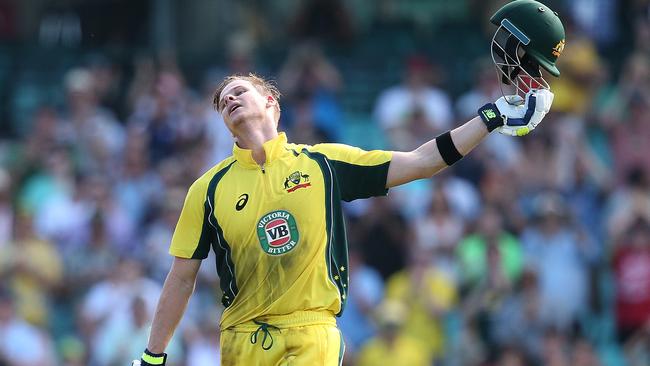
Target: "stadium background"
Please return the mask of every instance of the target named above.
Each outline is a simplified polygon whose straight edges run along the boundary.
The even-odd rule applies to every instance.
[[[494,29],[486,20],[503,1],[459,0],[317,0],[231,1],[227,0],[145,1],[110,0],[2,1],[0,12],[0,365],[22,366],[75,365],[126,365],[144,349],[152,312],[171,259],[166,251],[187,188],[198,175],[230,152],[232,141],[210,103],[213,86],[229,73],[254,71],[276,79],[283,94],[281,128],[295,142],[339,141],[367,148],[408,149],[472,117],[477,107],[501,95],[489,57],[489,40]],[[351,293],[346,314],[339,322],[347,342],[346,365],[650,365],[650,3],[646,0],[550,0],[544,2],[560,13],[567,30],[567,46],[558,63],[563,77],[552,82],[556,102],[540,129],[520,140],[493,135],[460,163],[438,176],[391,190],[389,197],[346,204],[351,255]],[[219,288],[212,258],[204,261],[190,306],[168,349],[170,365],[218,365]]]

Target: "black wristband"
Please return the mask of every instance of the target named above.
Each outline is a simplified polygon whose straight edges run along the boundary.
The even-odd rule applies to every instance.
[[[455,146],[451,137],[450,131],[448,131],[436,137],[435,139],[437,147],[442,158],[448,166],[452,165],[463,157],[460,153]]]
[[[481,107],[478,111],[478,116],[482,119],[488,130],[488,132],[492,132],[495,129],[504,125],[504,120],[500,112],[494,103],[488,103]]]

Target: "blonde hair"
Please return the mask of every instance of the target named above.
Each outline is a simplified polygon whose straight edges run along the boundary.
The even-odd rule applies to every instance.
[[[254,73],[249,73],[248,75],[238,74],[233,74],[226,77],[218,86],[213,95],[213,107],[216,111],[221,112],[219,108],[219,99],[221,94],[227,85],[236,80],[243,80],[248,81],[253,85],[254,85],[259,92],[265,95],[271,95],[277,102],[276,106],[277,116],[279,118],[280,107],[279,102],[281,95],[276,85],[272,80],[268,80]]]

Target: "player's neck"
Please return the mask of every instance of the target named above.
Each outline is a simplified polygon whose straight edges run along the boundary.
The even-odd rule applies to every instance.
[[[242,148],[251,150],[253,159],[261,166],[266,162],[266,155],[263,146],[264,143],[277,137],[278,133],[274,124],[263,124],[258,126],[255,128],[247,128],[242,130],[236,137],[238,146]]]

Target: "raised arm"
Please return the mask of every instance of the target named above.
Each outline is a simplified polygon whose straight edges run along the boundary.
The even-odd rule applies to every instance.
[[[436,139],[432,139],[411,152],[394,152],[389,168],[386,186],[389,188],[410,182],[417,179],[430,178],[438,172],[448,166],[445,162],[437,145]],[[484,123],[479,117],[475,118],[458,127],[450,132],[450,137],[459,153],[464,156],[472,150],[481,141],[488,135],[488,131]]]
[[[386,188],[392,187],[407,183],[417,179],[429,178],[446,167],[451,165],[475,148],[491,131],[496,130],[501,133],[513,136],[523,136],[533,130],[541,121],[550,109],[554,95],[548,90],[530,91],[526,96],[525,102],[516,104],[509,104],[517,99],[511,96],[499,98],[496,103],[487,104],[478,110],[479,115],[466,123],[429,141],[412,151],[408,152],[394,152],[388,171]]]
[[[186,259],[175,256],[171,269],[166,278],[154,317],[147,348],[142,357],[142,365],[157,365],[164,364],[165,358],[164,351],[168,344],[184,313],[190,297],[193,292],[198,271],[200,266],[201,260],[195,259]]]

